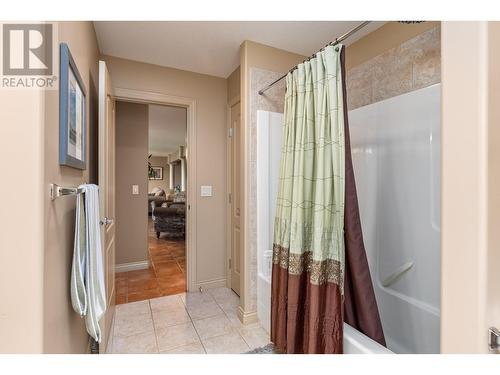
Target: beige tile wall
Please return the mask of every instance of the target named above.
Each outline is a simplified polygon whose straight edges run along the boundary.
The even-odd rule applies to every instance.
[[[348,109],[350,110],[438,83],[441,79],[441,66],[440,27],[437,26],[369,60],[351,68],[347,73]]]

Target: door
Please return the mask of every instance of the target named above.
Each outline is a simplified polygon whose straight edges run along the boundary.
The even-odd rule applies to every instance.
[[[109,73],[104,61],[99,61],[99,106],[98,135],[99,142],[98,159],[98,178],[100,205],[101,227],[101,234],[102,248],[104,252],[105,273],[107,304],[107,311],[100,323],[103,331],[103,341],[100,346],[100,351],[105,352],[109,336],[114,311],[115,299],[115,290],[114,285],[115,277],[114,273],[115,261],[115,224],[114,220],[115,216],[115,105]]]
[[[231,233],[230,240],[231,241],[230,272],[231,288],[240,296],[240,281],[241,259],[241,252],[240,239],[241,229],[240,224],[241,220],[240,213],[241,202],[240,165],[241,160],[240,135],[240,103],[238,102],[231,107],[230,114],[230,158],[230,184],[231,188],[230,203],[230,229]]]

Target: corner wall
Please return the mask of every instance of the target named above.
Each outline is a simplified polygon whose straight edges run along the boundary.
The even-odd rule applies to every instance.
[[[256,321],[256,315],[257,303],[256,299],[257,283],[256,210],[255,200],[256,196],[256,141],[255,134],[256,126],[255,122],[257,109],[280,110],[284,101],[283,83],[267,91],[265,96],[258,97],[256,91],[285,73],[291,68],[302,61],[305,57],[297,54],[249,41],[245,41],[240,48],[240,67],[241,71],[240,84],[241,112],[241,145],[242,155],[241,176],[242,198],[241,211],[243,234],[241,238],[242,264],[240,265],[242,272],[240,304],[239,314],[242,321],[247,322]]]

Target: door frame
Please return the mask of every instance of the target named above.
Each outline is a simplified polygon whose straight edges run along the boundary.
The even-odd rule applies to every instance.
[[[196,116],[196,100],[192,98],[182,97],[153,92],[121,88],[114,88],[115,99],[121,101],[148,104],[156,104],[182,107],[187,109],[187,150],[188,154],[187,163],[187,177],[188,182],[187,191],[187,204],[186,243],[186,262],[187,266],[186,273],[187,288],[189,292],[197,291],[197,261],[196,198],[197,185],[196,178],[196,141],[197,137]]]
[[[231,145],[229,138],[229,134],[231,126],[231,108],[238,103],[241,102],[239,94],[229,101],[226,107],[226,190],[227,194],[226,201],[226,270],[226,286],[231,289],[231,270],[229,266],[231,261],[232,247],[232,204],[229,203],[229,199],[230,193],[233,200],[234,196],[232,189],[232,178]],[[240,295],[242,292],[240,289]]]

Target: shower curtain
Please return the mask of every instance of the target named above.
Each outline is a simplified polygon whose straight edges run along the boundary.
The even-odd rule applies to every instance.
[[[285,111],[280,175],[274,231],[271,318],[271,339],[278,351],[288,353],[342,353],[344,310],[344,299],[347,304],[346,309],[346,321],[362,331],[367,327],[369,336],[383,343],[383,335],[363,245],[349,146],[342,45],[327,47],[313,58],[301,64],[286,77]],[[345,268],[353,266],[354,274]]]

